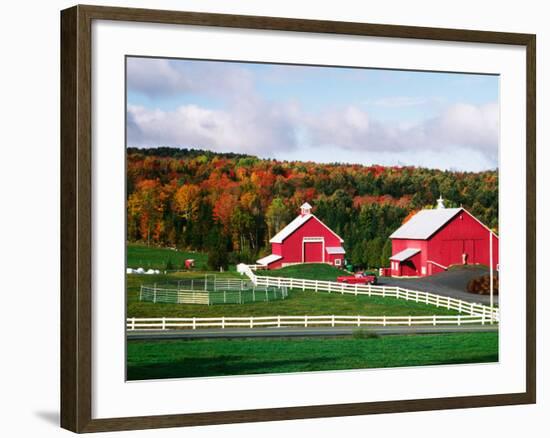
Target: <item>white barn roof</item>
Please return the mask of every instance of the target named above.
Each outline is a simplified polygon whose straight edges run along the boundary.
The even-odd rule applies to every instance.
[[[257,260],[257,262],[256,263],[260,265],[265,265],[266,266],[282,258],[282,256],[273,254],[272,254]]]
[[[329,254],[344,254],[346,253],[343,247],[326,247],[326,252]]]
[[[393,239],[411,239],[426,240],[460,212],[463,208],[441,208],[430,210],[431,209],[422,210],[416,214],[409,220],[389,236]]]
[[[390,257],[390,260],[397,261],[401,262],[406,260],[420,252],[420,249],[414,248],[408,248]]]
[[[274,236],[270,241],[272,243],[282,243],[284,239],[294,232],[314,216],[311,213],[306,215],[302,215],[298,216],[293,220],[285,227]]]

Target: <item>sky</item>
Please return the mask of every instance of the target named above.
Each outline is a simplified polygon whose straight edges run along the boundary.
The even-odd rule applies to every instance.
[[[429,167],[449,170],[478,171],[498,168],[499,116],[499,76],[489,75],[315,66],[306,66],[215,61],[127,57],[127,146],[138,147],[166,146],[251,154],[263,158],[290,160]]]

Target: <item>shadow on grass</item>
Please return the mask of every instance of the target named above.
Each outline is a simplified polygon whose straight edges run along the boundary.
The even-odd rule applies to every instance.
[[[224,356],[213,358],[185,358],[176,362],[164,362],[145,365],[128,365],[128,380],[166,379],[172,378],[200,377],[278,373],[341,370],[378,368],[424,366],[452,365],[499,362],[498,354],[489,354],[485,355],[475,355],[469,358],[451,358],[444,360],[437,360],[411,361],[405,360],[401,363],[397,361],[382,363],[378,362],[369,364],[368,361],[362,361],[361,365],[343,364],[331,358],[318,357],[305,359],[268,360],[260,360],[254,361],[245,356]]]
[[[331,369],[326,362],[333,362],[330,358],[316,357],[305,359],[265,360],[250,361],[250,357],[236,355],[232,356],[228,355],[209,358],[184,358],[178,361],[140,365],[127,365],[127,380],[137,380],[171,378],[196,377],[255,374],[265,373],[306,371],[323,369],[327,370]],[[325,367],[319,366],[325,362]]]

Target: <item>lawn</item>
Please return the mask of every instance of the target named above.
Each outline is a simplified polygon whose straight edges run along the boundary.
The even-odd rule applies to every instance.
[[[256,272],[257,275],[262,276],[282,277],[313,280],[335,281],[338,276],[350,274],[346,271],[327,264],[311,263],[306,264],[292,265],[280,269],[272,270],[260,270]]]
[[[186,259],[195,259],[195,269],[200,270],[206,269],[207,259],[207,254],[196,252],[188,252],[166,248],[152,247],[135,244],[127,244],[127,267],[134,268],[155,269],[164,270],[169,260],[173,265],[175,269],[184,269],[184,264]]]
[[[493,362],[498,361],[498,332],[426,335],[397,335],[357,339],[352,337],[340,338],[298,338],[197,340],[127,341],[127,376],[128,380],[256,374],[394,367],[451,364]]]
[[[155,275],[127,275],[127,317],[209,317],[299,315],[332,315],[397,316],[456,315],[455,311],[415,302],[386,297],[370,297],[362,295],[357,296],[346,294],[293,290],[289,291],[289,296],[286,300],[240,304],[218,304],[209,306],[198,304],[179,304],[139,302],[139,291],[142,284],[162,284],[171,283],[176,284],[177,280],[186,279],[203,279],[206,274],[215,275],[219,278],[229,277],[243,279],[248,279],[233,271],[221,273],[195,270],[194,271]],[[292,266],[272,271],[258,271],[259,275],[266,275],[313,279],[333,280],[344,271],[325,264],[305,264]],[[174,264],[177,256],[184,260],[190,254],[173,250],[135,245],[128,245],[129,259],[145,261],[139,266],[160,266],[171,256]],[[195,258],[206,262],[206,255],[201,255],[202,259]]]
[[[395,298],[345,294],[294,290],[289,291],[289,297],[284,300],[241,304],[217,304],[213,305],[140,302],[139,297],[140,284],[160,284],[185,278],[203,278],[194,273],[179,273],[170,275],[127,275],[127,317],[207,317],[301,315],[333,315],[394,316],[455,315],[459,313],[445,308]],[[233,272],[215,275],[244,278]]]

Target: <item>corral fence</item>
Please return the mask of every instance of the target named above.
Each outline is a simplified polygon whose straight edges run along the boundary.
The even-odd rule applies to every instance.
[[[287,286],[257,285],[248,280],[230,279],[220,279],[213,276],[208,276],[203,279],[193,279],[181,280],[176,283],[145,285],[140,286],[139,300],[156,303],[193,304],[213,305],[218,304],[241,304],[251,302],[265,302],[285,299],[289,295]]]
[[[310,290],[316,292],[322,292],[371,296],[390,297],[423,303],[454,310],[472,316],[482,316],[483,318],[497,322],[499,321],[499,309],[487,306],[477,303],[473,303],[449,297],[421,291],[412,290],[395,286],[384,286],[338,283],[340,282],[301,279],[265,276],[259,276],[255,274],[249,265],[243,264],[237,265],[237,271],[247,276],[255,284],[259,286],[270,286],[285,287],[292,289]]]
[[[444,315],[422,316],[349,316],[328,315],[314,316],[306,315],[302,316],[274,316],[252,317],[202,317],[180,318],[127,318],[127,331],[142,330],[197,329],[206,328],[244,328],[270,327],[274,328],[289,327],[319,327],[326,326],[330,327],[343,326],[361,327],[370,326],[408,326],[419,325],[430,326],[445,325],[492,324],[489,319],[483,315]]]

